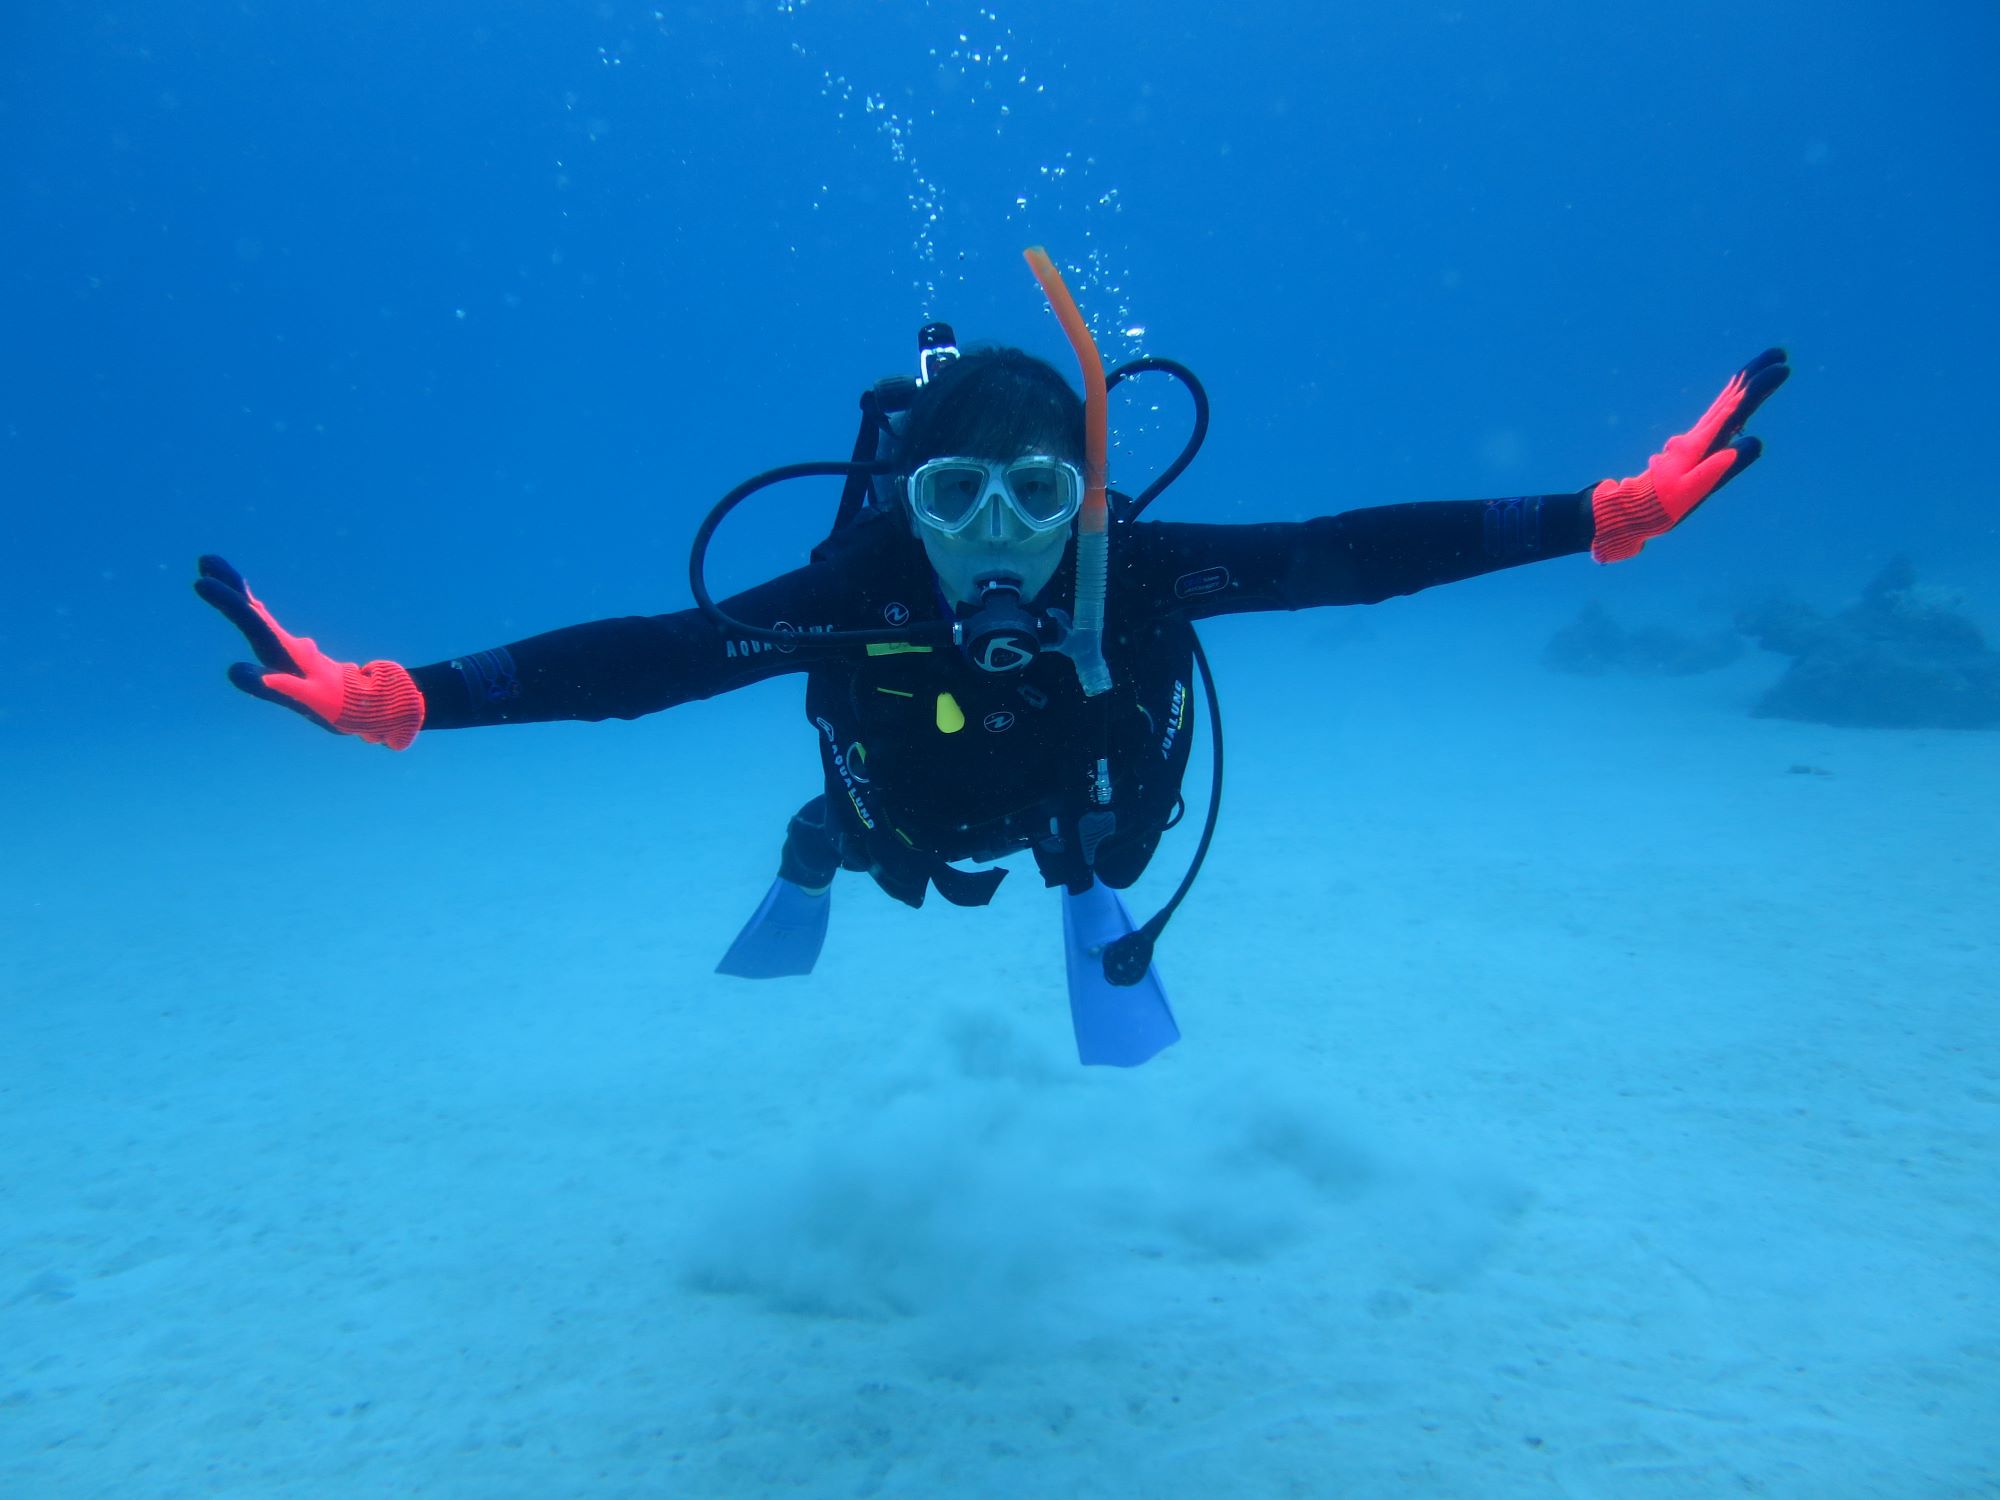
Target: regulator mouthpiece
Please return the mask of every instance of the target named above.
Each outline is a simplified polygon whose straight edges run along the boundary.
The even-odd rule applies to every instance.
[[[980,580],[981,602],[954,625],[955,640],[975,666],[988,673],[1003,674],[1023,670],[1037,658],[1044,647],[1055,643],[1053,622],[1030,611],[1022,601],[1017,582],[1009,577]]]

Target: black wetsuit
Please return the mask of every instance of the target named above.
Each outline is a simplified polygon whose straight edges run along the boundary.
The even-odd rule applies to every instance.
[[[989,899],[1000,873],[952,870],[949,860],[984,860],[1031,847],[1049,883],[1099,878],[1118,888],[1137,878],[1176,812],[1190,745],[1194,695],[1190,622],[1227,614],[1367,603],[1523,563],[1579,552],[1592,541],[1588,493],[1395,505],[1293,523],[1226,525],[1136,522],[1113,526],[1104,650],[1116,685],[1102,700],[1085,700],[1069,658],[1047,651],[1021,673],[985,674],[954,649],[836,653],[732,638],[696,609],[574,626],[413,672],[426,702],[425,730],[561,719],[635,718],[790,672],[808,673],[806,710],[818,739],[827,792],[800,816],[829,862],[869,871],[895,897],[917,905],[931,883],[948,899],[970,905]],[[799,634],[893,628],[947,613],[923,550],[900,515],[877,515],[847,527],[820,545],[808,565],[723,602],[733,619]],[[1116,826],[1080,865],[1081,823],[1100,755],[1108,758]],[[795,879],[819,874],[812,838],[796,819],[785,859]],[[1055,599],[1072,597],[1073,554],[1049,585]]]

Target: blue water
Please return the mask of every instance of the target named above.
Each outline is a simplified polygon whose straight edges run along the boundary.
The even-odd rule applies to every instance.
[[[1987,477],[1996,374],[2000,16],[1971,4],[1254,6],[607,2],[583,5],[17,5],[0,22],[0,479],[7,548],[0,1191],[0,1479],[21,1496],[263,1495],[1276,1493],[1991,1494],[1996,1409],[1991,738],[1858,734],[1745,721],[1777,658],[1669,687],[1558,680],[1534,665],[1542,638],[1586,600],[1704,630],[1772,591],[1838,607],[1893,554],[2000,626],[2000,531]],[[1766,457],[1683,529],[1614,571],[1570,559],[1373,611],[1231,623],[1214,643],[1242,716],[1230,819],[1173,955],[1187,1043],[1113,1091],[1068,1073],[1048,909],[905,913],[852,889],[819,988],[749,1002],[707,972],[765,880],[783,819],[816,776],[792,683],[638,725],[428,737],[406,758],[332,741],[230,691],[231,633],[187,592],[198,553],[226,554],[293,627],[342,656],[427,662],[571,622],[685,606],[687,538],[717,494],[768,464],[846,455],[859,390],[907,364],[922,320],[1071,362],[1018,251],[1048,244],[1110,351],[1188,360],[1215,401],[1209,446],[1158,515],[1273,521],[1389,501],[1561,491],[1635,471],[1757,350],[1786,344],[1797,373],[1755,422]],[[717,547],[725,586],[797,566],[834,503],[805,485],[771,495]],[[1118,407],[1119,477],[1136,484],[1179,438],[1173,393]],[[1884,1200],[1909,1236],[1869,1241]]]

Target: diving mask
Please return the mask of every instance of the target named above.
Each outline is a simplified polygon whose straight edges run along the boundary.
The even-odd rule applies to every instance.
[[[958,457],[939,457],[922,464],[909,476],[908,491],[912,512],[921,524],[940,534],[955,537],[968,530],[992,503],[1002,504],[1027,531],[1040,535],[1067,527],[1078,515],[1085,492],[1081,473],[1076,465],[1044,455],[1032,455],[1006,462]]]

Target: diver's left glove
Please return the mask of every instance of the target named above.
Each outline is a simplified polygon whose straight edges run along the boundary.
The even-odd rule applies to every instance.
[[[406,669],[393,661],[379,660],[362,665],[335,661],[319,650],[314,641],[287,633],[232,566],[216,555],[202,556],[195,591],[242,632],[262,667],[239,661],[228,670],[231,682],[245,693],[289,708],[332,732],[351,735],[398,751],[409,747],[421,729],[425,715],[424,698]]]
[[[1662,451],[1650,458],[1645,474],[1622,480],[1605,479],[1590,492],[1595,529],[1591,555],[1602,564],[1636,556],[1646,541],[1673,528],[1709,496],[1759,458],[1763,444],[1754,437],[1738,438],[1744,425],[1761,403],[1791,374],[1785,350],[1776,348],[1763,352],[1736,374],[1691,431],[1669,439]]]

